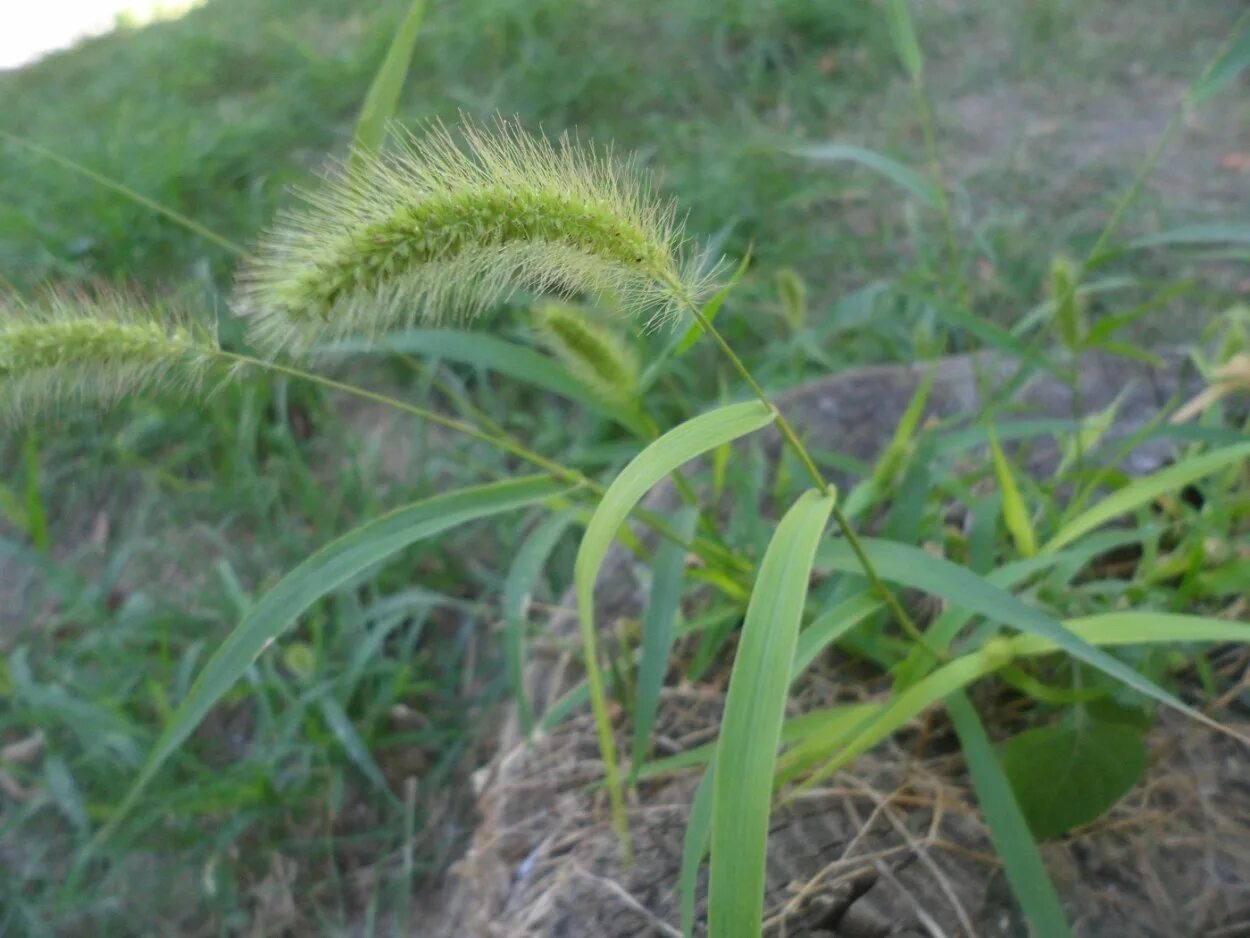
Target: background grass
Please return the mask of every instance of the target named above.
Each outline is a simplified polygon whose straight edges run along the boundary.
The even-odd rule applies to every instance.
[[[99,877],[66,887],[64,875],[77,843],[118,801],[192,672],[257,592],[330,536],[392,504],[510,471],[495,453],[297,385],[254,378],[192,409],[140,404],[123,414],[74,419],[0,440],[0,644],[0,745],[44,734],[42,759],[2,767],[28,797],[5,799],[0,816],[0,934],[333,930],[406,916],[415,882],[444,863],[463,832],[454,779],[480,761],[474,718],[505,693],[490,604],[525,525],[464,532],[411,552],[328,604],[259,663],[153,792]],[[864,360],[901,360],[976,343],[937,303],[947,257],[940,219],[867,170],[794,157],[787,147],[828,141],[870,146],[927,173],[920,127],[875,3],[747,0],[711,5],[688,0],[485,0],[430,4],[400,108],[405,122],[498,112],[636,152],[689,211],[691,232],[755,263],[720,321],[755,373],[778,388]],[[1083,253],[1192,78],[1242,9],[1235,0],[964,1],[914,5],[925,43],[941,153],[976,312],[1009,324],[1039,302],[1053,255]],[[0,129],[52,148],[244,244],[349,140],[360,104],[407,0],[353,6],[338,0],[211,0],[180,19],[100,38],[0,79]],[[0,281],[23,291],[47,280],[133,282],[218,317],[226,343],[242,341],[227,307],[234,258],[184,229],[16,147],[0,143]],[[1191,117],[1126,226],[1129,234],[1250,215],[1250,96],[1235,90]],[[1165,307],[1146,332],[1182,337],[1248,292],[1243,258],[1143,251],[1116,269],[1138,282],[1092,310],[1113,313],[1191,273],[1203,286]],[[464,368],[435,372],[542,450],[592,467],[621,457],[593,420],[525,405],[521,391]],[[676,419],[715,401],[730,381],[707,350],[695,350],[666,381],[663,407]],[[414,398],[430,392],[432,369],[391,361],[369,365],[368,382]],[[786,269],[802,278],[806,317],[788,320],[778,277]],[[524,320],[505,309],[491,327],[524,337]],[[743,541],[767,539],[760,525],[735,518]],[[570,570],[572,544],[562,544],[549,570]],[[373,760],[392,794],[369,781]]]

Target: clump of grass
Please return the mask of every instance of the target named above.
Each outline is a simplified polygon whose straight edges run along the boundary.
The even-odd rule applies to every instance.
[[[303,193],[306,208],[285,215],[261,241],[254,259],[240,276],[239,310],[252,316],[254,338],[269,348],[297,345],[319,334],[367,333],[451,314],[470,316],[519,288],[569,295],[609,295],[627,313],[649,310],[662,319],[704,292],[708,276],[688,259],[682,229],[671,204],[658,198],[635,166],[564,137],[554,144],[501,119],[488,128],[465,122],[454,132],[435,124],[422,137],[408,136],[389,154],[362,156],[320,191]]]
[[[53,289],[32,300],[0,298],[0,412],[15,416],[81,402],[108,404],[136,391],[157,392],[186,392],[198,389],[220,352],[213,334],[176,310],[140,303],[126,293],[102,290],[93,294]]]
[[[549,302],[534,309],[534,323],[543,342],[571,373],[603,400],[611,404],[626,404],[638,396],[639,365],[636,353],[612,330],[590,318],[585,309],[563,303]]]

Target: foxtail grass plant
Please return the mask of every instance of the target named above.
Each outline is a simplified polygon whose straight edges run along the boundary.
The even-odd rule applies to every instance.
[[[220,348],[209,330],[175,308],[146,306],[127,293],[112,290],[86,291],[50,290],[34,298],[0,297],[0,408],[14,417],[25,417],[37,411],[75,403],[112,404],[132,394],[161,392],[194,393],[201,388],[215,365],[220,364]]]
[[[319,336],[370,333],[450,316],[470,317],[520,288],[571,296],[607,297],[627,314],[644,312],[657,322],[675,317],[682,305],[701,296],[715,278],[691,258],[673,205],[656,197],[645,175],[632,164],[563,137],[556,144],[530,134],[514,123],[502,120],[488,127],[466,122],[453,131],[436,124],[421,136],[403,135],[392,150],[380,154],[362,153],[323,189],[302,193],[305,207],[285,214],[261,242],[239,278],[238,309],[252,317],[252,333],[260,345],[271,348],[298,347]]]
[[[591,316],[586,309],[564,303],[550,302],[538,305],[534,311],[534,325],[543,342],[557,359],[574,375],[606,402],[614,404],[628,404],[638,397],[639,366],[636,352],[608,327]]]
[[[720,275],[688,245],[673,205],[659,198],[633,164],[564,137],[554,143],[503,120],[491,125],[434,126],[382,153],[360,150],[349,165],[275,225],[244,264],[236,304],[268,359],[225,350],[188,318],[116,293],[90,297],[59,293],[14,306],[0,325],[0,398],[19,413],[63,400],[102,399],[169,388],[197,389],[218,366],[227,377],[252,368],[309,381],[389,406],[493,446],[541,470],[542,476],[458,489],[398,509],[343,536],[305,560],[250,607],[237,628],[208,660],[170,719],[128,797],[92,843],[108,838],[156,773],[264,649],[320,600],[402,548],[458,525],[523,508],[589,508],[573,571],[587,685],[614,823],[628,855],[628,823],[612,710],[601,668],[595,605],[596,583],[609,551],[631,517],[697,555],[699,578],[720,588],[743,630],[729,681],[721,731],[687,836],[682,890],[691,890],[707,843],[711,843],[710,934],[715,938],[755,938],[760,935],[769,811],[778,781],[822,779],[940,702],[948,703],[1008,873],[1041,868],[1035,846],[983,729],[963,696],[970,683],[1002,673],[1031,688],[1022,661],[1059,652],[1080,680],[1092,672],[1211,725],[1212,720],[1104,649],[1117,643],[1250,640],[1250,628],[1222,620],[1151,615],[1128,637],[1122,612],[1065,622],[1010,592],[1028,577],[985,576],[910,544],[858,537],[815,456],[712,321],[725,293],[702,305]],[[304,370],[283,357],[327,337],[377,334],[444,317],[471,317],[520,289],[556,296],[535,306],[533,326],[557,366],[611,404],[638,406],[638,357],[618,335],[569,299],[584,299],[618,310],[638,325],[682,321],[691,336],[706,335],[757,399],[714,408],[653,437],[607,485],[536,451],[495,424],[459,419]],[[735,440],[773,425],[811,482],[789,505],[757,564],[704,538],[686,538],[640,506],[652,486],[675,476],[689,502],[698,497],[678,476],[682,465],[711,453],[723,457]],[[1073,561],[1073,545],[1115,517],[1141,510],[1162,494],[1214,474],[1235,475],[1250,455],[1250,444],[1227,445],[1120,488],[1101,502],[1063,515],[1030,512],[991,426],[999,488],[1012,490],[1009,526],[1029,558],[1029,576]],[[890,699],[847,713],[809,715],[806,735],[785,732],[790,682],[822,650],[885,610],[908,638],[887,665],[898,672]],[[642,659],[650,674],[634,713],[654,715],[682,579],[657,574],[669,596],[649,620],[660,631]],[[922,633],[886,581],[938,595],[955,607]],[[852,592],[817,617],[805,617],[809,585],[817,567],[843,575]],[[887,3],[905,66],[923,92],[920,52],[904,1]],[[1067,929],[1054,895],[1013,881],[1031,919],[1062,935]],[[956,642],[973,616],[1029,635]],[[925,408],[922,398],[886,458],[903,459]],[[539,567],[567,522],[535,539],[524,563]],[[1056,289],[1061,309],[1088,265],[1065,267]],[[1078,345],[1086,329],[1073,307],[1062,337]],[[787,303],[797,329],[806,297],[791,283]],[[874,474],[884,488],[904,472],[889,464]],[[830,518],[843,537],[825,538]],[[953,251],[954,222],[943,204]],[[683,513],[683,530],[701,529]]]

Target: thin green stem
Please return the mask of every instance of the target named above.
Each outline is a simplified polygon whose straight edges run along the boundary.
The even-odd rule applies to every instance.
[[[247,252],[245,248],[188,217],[118,182],[43,146],[6,131],[0,130],[0,137],[36,155],[49,159],[66,168],[120,194],[134,202],[159,214],[236,256],[247,257]]]
[[[946,188],[946,180],[937,145],[933,111],[921,73],[917,74],[913,82],[930,176],[937,196],[945,234],[945,244],[951,273],[962,304],[969,313],[973,313],[971,289],[960,260],[953,214]]]
[[[836,487],[828,482],[790,423],[771,400],[724,338],[696,305],[687,299],[686,306],[705,332],[710,336],[738,373],[765,406],[775,415],[776,425],[784,440],[798,458],[821,492],[836,496]],[[880,577],[847,519],[835,501],[833,515],[843,535],[847,540],[871,585],[891,610],[908,636],[936,658],[942,657],[928,645],[921,631],[893,592]]]
[[[218,357],[237,366],[258,368],[308,382],[382,405],[430,422],[500,449],[541,469],[557,479],[582,488],[600,498],[607,492],[605,487],[577,470],[562,465],[530,449],[506,433],[491,434],[474,425],[401,400],[298,368],[237,353],[217,351]],[[644,509],[634,509],[634,517],[661,536],[683,546],[709,563],[722,568],[735,581],[750,571],[750,565],[721,547],[700,537],[688,542],[674,531],[663,519]]]

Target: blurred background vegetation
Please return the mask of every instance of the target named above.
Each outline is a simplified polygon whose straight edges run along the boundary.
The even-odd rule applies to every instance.
[[[323,607],[255,667],[156,786],[97,877],[65,883],[74,850],[119,799],[198,665],[258,592],[307,553],[357,520],[439,488],[502,476],[509,468],[496,453],[308,387],[255,376],[191,408],[146,404],[0,437],[0,746],[39,742],[0,764],[0,935],[378,930],[411,914],[414,887],[446,864],[464,834],[465,775],[484,759],[477,718],[504,695],[492,602],[523,526],[457,534],[409,553]],[[693,235],[753,264],[722,318],[732,343],[772,390],[867,361],[904,361],[978,346],[977,336],[938,299],[948,247],[941,223],[881,176],[802,148],[832,143],[868,146],[924,173],[928,157],[910,86],[900,78],[878,4],[864,0],[635,0],[431,0],[400,106],[403,123],[505,113],[552,135],[567,130],[636,154],[686,210]],[[1114,203],[1244,6],[1240,0],[936,0],[913,4],[926,48],[939,154],[951,191],[973,312],[988,322],[1010,326],[1041,302],[1052,257],[1088,251]],[[0,77],[0,131],[71,158],[244,246],[349,143],[361,103],[407,0],[209,0],[176,19],[119,30]],[[228,307],[235,255],[9,138],[0,139],[0,285],[25,292],[45,283],[104,282],[140,286],[217,320],[225,344],[244,341]],[[1125,236],[1250,217],[1250,98],[1242,86],[1183,124],[1125,225]],[[453,406],[459,392],[542,450],[584,467],[610,465],[627,451],[593,419],[527,404],[529,393],[473,369],[435,361],[374,359],[349,367],[361,383]],[[1132,282],[1117,304],[1202,277],[1148,320],[1140,339],[1193,338],[1209,319],[1250,295],[1245,252],[1179,252],[1138,251],[1116,269]],[[731,379],[708,350],[696,350],[667,381],[662,405],[677,419],[720,399]],[[563,542],[541,598],[558,597],[574,546]],[[503,309],[488,328],[525,339],[525,317]]]

